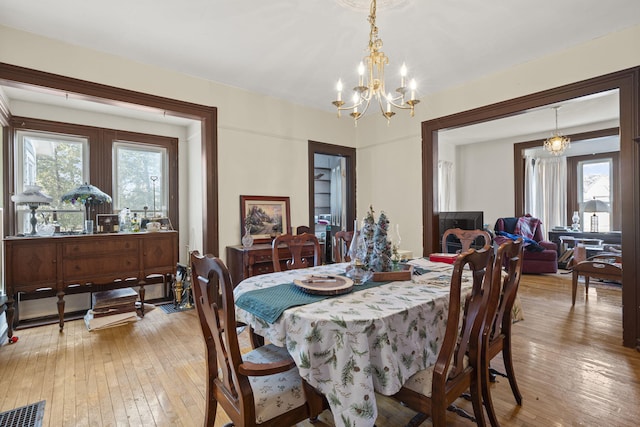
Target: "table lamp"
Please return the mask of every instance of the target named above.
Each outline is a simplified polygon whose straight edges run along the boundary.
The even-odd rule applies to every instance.
[[[591,232],[598,232],[598,219],[597,212],[609,212],[609,208],[608,204],[600,200],[596,200],[595,197],[593,199],[588,201],[584,203],[584,212],[589,212],[594,214],[591,217]]]
[[[64,194],[61,198],[61,202],[69,202],[73,204],[79,202],[84,205],[86,212],[84,234],[93,234],[93,222],[90,213],[91,206],[106,203],[112,203],[112,198],[98,188],[85,182],[84,184],[69,192]]]
[[[33,236],[37,235],[36,228],[37,220],[35,214],[37,208],[42,205],[48,205],[52,202],[53,198],[41,192],[41,187],[37,185],[26,185],[23,192],[12,196],[11,198],[14,203],[18,205],[27,205],[31,211],[31,220],[30,218],[31,230],[30,235]]]

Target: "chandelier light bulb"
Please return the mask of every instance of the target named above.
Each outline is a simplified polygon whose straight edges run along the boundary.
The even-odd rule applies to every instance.
[[[405,65],[404,61],[400,69],[401,80],[401,84],[400,87],[403,88],[406,86],[406,82],[407,70],[406,63]]]
[[[337,92],[337,101],[341,101],[343,86],[343,85],[340,79],[339,79],[336,86]]]

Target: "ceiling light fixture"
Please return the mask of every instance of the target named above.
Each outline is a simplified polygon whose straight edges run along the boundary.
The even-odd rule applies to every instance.
[[[342,110],[350,110],[355,123],[367,112],[372,99],[376,99],[382,113],[388,121],[397,113],[392,111],[392,107],[399,109],[409,109],[412,117],[414,116],[414,106],[420,102],[416,97],[416,79],[411,79],[407,88],[407,68],[404,62],[400,70],[401,80],[400,87],[396,89],[397,95],[385,91],[384,67],[389,64],[389,59],[381,50],[383,43],[378,37],[378,29],[376,25],[376,0],[372,0],[368,20],[370,27],[369,43],[368,47],[369,55],[365,57],[358,67],[359,80],[352,97],[352,104],[346,107],[342,97],[343,84],[339,79],[337,85],[337,99],[331,103],[337,108],[338,118]],[[410,99],[405,99],[408,91]]]
[[[558,130],[558,110],[561,106],[557,106],[552,108],[556,109],[555,110],[555,131],[552,136],[544,141],[544,148],[551,153],[556,156],[563,154],[566,149],[570,147],[570,138],[563,136]]]

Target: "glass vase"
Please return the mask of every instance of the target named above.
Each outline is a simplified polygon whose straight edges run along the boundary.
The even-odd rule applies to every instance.
[[[254,239],[251,235],[250,230],[250,225],[246,225],[248,226],[245,226],[245,233],[242,238],[241,240],[244,248],[248,248],[252,246],[254,241]]]

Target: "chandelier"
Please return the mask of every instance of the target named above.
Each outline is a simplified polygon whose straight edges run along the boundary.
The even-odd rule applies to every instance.
[[[566,149],[570,147],[570,138],[563,136],[558,130],[558,110],[561,106],[557,106],[552,108],[556,109],[555,110],[555,131],[552,136],[544,141],[544,148],[551,153],[556,156],[563,154]]]
[[[376,100],[382,114],[388,121],[396,114],[391,108],[410,110],[410,115],[414,117],[414,106],[420,102],[416,97],[416,79],[411,79],[407,88],[407,68],[404,62],[400,70],[401,78],[400,87],[396,88],[397,95],[385,91],[384,67],[390,63],[388,58],[381,50],[383,43],[378,37],[378,29],[376,25],[376,0],[372,0],[368,20],[370,24],[370,29],[368,49],[369,53],[358,66],[358,85],[353,88],[354,92],[351,100],[352,104],[346,107],[342,97],[343,85],[340,79],[337,84],[337,99],[331,103],[337,108],[338,118],[342,110],[349,110],[355,122],[366,113],[372,100]]]

